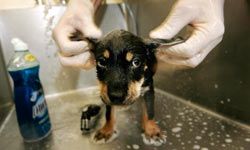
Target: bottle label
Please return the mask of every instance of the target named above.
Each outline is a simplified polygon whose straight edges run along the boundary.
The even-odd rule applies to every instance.
[[[49,114],[42,87],[39,78],[38,74],[39,72],[39,66],[35,66],[37,67],[32,67],[20,70],[14,71],[10,71],[10,74],[14,81],[14,86],[15,102],[17,118],[19,126],[20,131],[25,140],[29,141],[30,140],[34,140],[39,139],[47,135],[51,128],[51,122],[50,124]],[[27,57],[29,56],[26,57],[31,60],[33,60]]]
[[[35,103],[32,108],[32,115],[33,119],[37,118],[41,118],[44,117],[44,116],[47,111],[47,107],[44,96],[42,92],[42,90],[40,90],[32,92],[32,95],[30,99],[31,102],[35,102]]]

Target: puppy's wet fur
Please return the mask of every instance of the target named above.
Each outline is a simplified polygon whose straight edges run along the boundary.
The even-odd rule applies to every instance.
[[[155,50],[159,45],[156,43],[145,40],[126,31],[122,30],[115,30],[98,40],[90,40],[93,46],[92,50],[95,57],[97,77],[100,87],[100,96],[102,100],[106,105],[106,123],[103,128],[96,132],[93,140],[98,143],[108,142],[116,132],[114,128],[115,120],[114,110],[116,106],[123,106],[133,104],[142,93],[140,92],[143,90],[144,103],[143,104],[143,112],[142,127],[144,131],[144,139],[151,141],[151,144],[158,145],[164,143],[166,139],[166,136],[162,134],[160,129],[154,120],[154,92],[153,77],[156,71],[157,66],[157,62],[155,54]]]

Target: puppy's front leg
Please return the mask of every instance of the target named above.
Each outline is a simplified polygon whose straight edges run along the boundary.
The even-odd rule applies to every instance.
[[[117,130],[116,132],[114,128],[115,122],[115,113],[114,106],[106,105],[106,113],[105,118],[106,116],[106,122],[104,126],[96,132],[93,138],[94,142],[99,144],[106,143],[110,142],[111,141],[117,137]]]
[[[166,142],[166,137],[162,132],[160,128],[156,123],[154,119],[154,90],[153,85],[149,86],[148,86],[147,90],[146,90],[144,95],[143,114],[143,122],[142,126],[144,130],[143,139],[143,140],[145,144],[159,146]]]

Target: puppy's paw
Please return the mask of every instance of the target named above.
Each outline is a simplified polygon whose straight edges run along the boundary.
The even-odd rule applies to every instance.
[[[97,144],[103,144],[108,143],[112,141],[118,137],[118,132],[115,130],[108,131],[103,129],[101,129],[99,130],[93,134],[92,139],[91,137],[92,141],[93,142]]]
[[[161,145],[166,143],[166,140],[167,136],[165,134],[161,133],[154,135],[147,135],[144,133],[143,132],[142,136],[144,144],[149,145],[157,146],[161,146]]]
[[[147,121],[144,127],[144,133],[142,134],[143,142],[147,145],[161,146],[162,144],[166,143],[166,137],[167,139],[166,132],[162,132],[158,126],[154,121]]]

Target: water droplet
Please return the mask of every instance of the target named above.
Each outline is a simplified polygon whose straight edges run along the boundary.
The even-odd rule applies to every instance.
[[[214,84],[214,88],[217,89],[218,88],[218,84]]]

